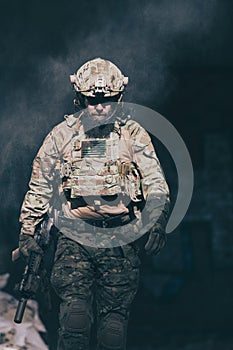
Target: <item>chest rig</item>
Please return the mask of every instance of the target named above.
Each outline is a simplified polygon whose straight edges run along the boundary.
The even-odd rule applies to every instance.
[[[131,201],[138,202],[142,200],[141,181],[141,175],[135,163],[133,163],[129,155],[131,150],[126,150],[130,143],[125,144],[122,141],[122,127],[115,121],[113,129],[106,137],[94,137],[86,135],[80,126],[78,133],[74,135],[71,141],[69,151],[64,158],[60,168],[60,176],[62,180],[62,187],[67,199],[71,201],[80,198],[90,196],[112,196],[119,195],[130,197]]]

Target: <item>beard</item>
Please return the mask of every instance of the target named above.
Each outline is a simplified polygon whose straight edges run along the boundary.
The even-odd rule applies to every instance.
[[[113,130],[114,129],[114,125],[116,118],[116,109],[109,111],[111,112],[107,115],[93,115],[89,114],[87,110],[84,113],[81,120],[86,135],[90,138],[103,138],[108,137]]]

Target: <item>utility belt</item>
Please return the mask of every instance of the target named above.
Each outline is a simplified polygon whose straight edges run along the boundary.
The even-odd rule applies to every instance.
[[[90,231],[90,225],[94,227],[105,228],[112,228],[126,225],[134,219],[131,214],[125,213],[127,214],[115,215],[107,218],[101,219],[73,219],[67,218],[59,214],[57,219],[58,227],[65,227],[69,229],[74,230],[86,231],[86,232]]]

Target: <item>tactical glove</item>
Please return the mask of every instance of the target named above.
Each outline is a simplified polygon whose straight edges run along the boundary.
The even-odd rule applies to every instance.
[[[30,253],[34,252],[38,254],[43,254],[43,251],[36,241],[33,236],[24,234],[20,234],[19,239],[19,248],[20,252],[25,260],[27,260],[30,255]]]
[[[153,227],[149,232],[149,237],[147,242],[145,246],[146,253],[149,255],[153,254],[157,255],[164,246],[165,246],[167,239],[165,231],[161,225],[162,224],[156,223]]]

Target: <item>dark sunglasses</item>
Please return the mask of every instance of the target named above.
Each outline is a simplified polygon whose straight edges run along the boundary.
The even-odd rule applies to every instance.
[[[109,103],[113,102],[117,102],[119,99],[120,95],[115,95],[117,96],[111,96],[107,97],[101,96],[94,96],[96,97],[86,96],[85,98],[86,102],[90,105],[95,105]]]

